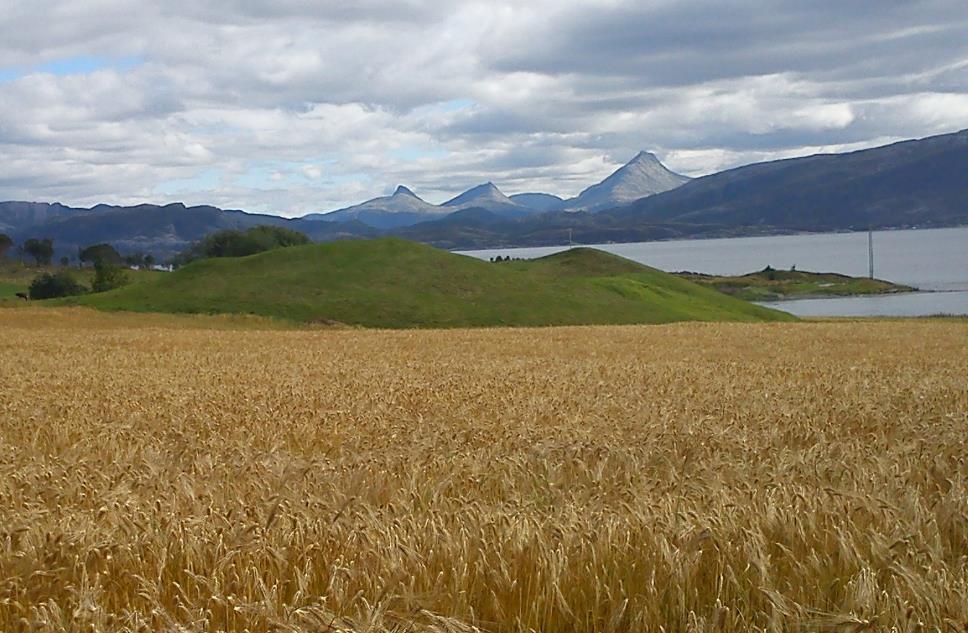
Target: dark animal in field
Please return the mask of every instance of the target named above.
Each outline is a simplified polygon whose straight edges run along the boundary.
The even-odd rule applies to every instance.
[[[16,297],[24,300],[25,301],[29,301],[29,297],[27,293],[21,292],[16,292]]]

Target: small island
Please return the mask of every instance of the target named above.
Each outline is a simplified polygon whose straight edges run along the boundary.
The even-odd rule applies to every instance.
[[[792,270],[778,270],[768,266],[762,270],[738,276],[724,276],[690,272],[677,272],[677,276],[699,284],[709,286],[734,297],[749,301],[777,301],[781,300],[900,293],[918,291],[913,287],[866,277],[856,277],[835,273],[823,273]]]

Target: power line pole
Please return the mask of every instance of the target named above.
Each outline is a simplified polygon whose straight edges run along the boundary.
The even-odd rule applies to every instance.
[[[869,275],[870,279],[874,279],[874,259],[873,246],[872,229],[869,225],[868,238],[869,262]]]

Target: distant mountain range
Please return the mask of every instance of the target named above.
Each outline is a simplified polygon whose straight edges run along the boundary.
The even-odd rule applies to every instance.
[[[572,240],[578,243],[630,242],[689,237],[722,237],[764,234],[865,230],[869,228],[900,228],[968,225],[968,130],[842,154],[825,154],[753,164],[695,179],[672,189],[594,213],[559,210],[513,221],[482,212],[422,223],[402,229],[400,235],[450,248],[479,248],[561,244]]]
[[[178,252],[210,232],[227,228],[245,228],[261,224],[284,226],[304,232],[316,241],[396,235],[446,248],[477,248],[561,244],[642,241],[680,237],[722,236],[895,227],[968,225],[968,130],[958,132],[843,154],[826,154],[754,164],[694,179],[669,171],[653,154],[643,152],[601,182],[568,199],[542,193],[504,194],[491,182],[476,186],[440,205],[428,203],[402,185],[393,194],[325,214],[317,213],[295,219],[183,204],[120,206],[98,205],[89,209],[72,208],[58,203],[0,202],[0,230],[20,241],[29,237],[53,237],[58,254],[75,254],[78,247],[107,241],[123,252],[149,252],[163,258]]]
[[[328,213],[316,213],[307,215],[302,219],[335,222],[354,220],[379,229],[389,229],[410,225],[430,219],[447,215],[451,211],[424,201],[405,186],[398,186],[392,195],[377,198],[349,207]]]
[[[195,241],[214,231],[225,229],[244,229],[259,225],[285,226],[302,231],[317,241],[354,237],[375,237],[381,234],[378,230],[358,221],[334,222],[316,222],[288,219],[271,215],[252,214],[236,210],[223,210],[209,206],[192,206],[176,203],[161,206],[148,204],[125,207],[106,205],[98,205],[89,209],[67,207],[61,204],[0,202],[0,233],[9,233],[19,242],[30,237],[49,237],[53,239],[57,255],[75,256],[79,248],[96,243],[108,242],[122,253],[151,253],[159,257],[169,257],[182,251]]]
[[[477,185],[440,205],[434,205],[425,201],[404,186],[399,186],[392,195],[375,198],[353,206],[326,213],[315,213],[303,217],[307,220],[336,221],[357,220],[377,229],[397,229],[439,219],[451,213],[465,209],[483,209],[504,218],[519,218],[556,210],[585,210],[593,212],[627,203],[677,187],[690,179],[669,170],[651,153],[640,152],[637,156],[601,182],[586,189],[577,196],[567,200],[547,193],[523,193],[507,197],[492,181]]]

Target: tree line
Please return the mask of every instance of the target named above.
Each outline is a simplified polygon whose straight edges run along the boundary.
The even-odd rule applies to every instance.
[[[122,256],[110,243],[98,243],[79,249],[77,257],[80,266],[92,265],[94,273],[90,289],[79,282],[69,270],[71,259],[65,256],[60,259],[61,270],[43,272],[30,283],[29,298],[42,299],[77,295],[89,292],[102,292],[124,286],[129,280],[124,265],[130,268],[151,269],[157,262],[152,254],[133,253]],[[180,266],[196,260],[217,257],[241,257],[273,249],[311,243],[305,234],[285,228],[266,225],[260,225],[243,231],[230,229],[215,232],[196,242],[172,260],[173,266]],[[24,256],[31,258],[38,267],[51,266],[55,252],[53,239],[49,238],[28,238],[17,249],[22,260]],[[16,242],[8,235],[0,233],[0,260],[4,260]]]
[[[81,265],[87,264],[92,265],[99,260],[107,261],[117,265],[126,265],[130,267],[145,268],[152,268],[156,263],[156,259],[153,254],[131,253],[122,256],[111,244],[101,243],[78,249],[77,259]],[[16,248],[22,260],[24,256],[29,257],[36,266],[52,266],[55,251],[53,239],[49,238],[29,238]],[[0,233],[0,260],[8,258],[10,250],[17,245],[9,235]],[[68,266],[72,262],[68,256],[60,257],[59,263],[63,266]]]
[[[26,240],[18,248],[22,255],[33,258],[38,266],[45,265],[50,265],[54,253],[53,242],[51,238],[31,238]],[[9,235],[0,233],[0,259],[5,258],[9,250],[16,245]]]
[[[88,265],[93,266],[94,272],[90,289],[79,282],[69,270],[70,260],[67,256],[60,258],[60,270],[42,272],[32,280],[29,287],[28,294],[31,299],[44,299],[70,296],[92,292],[101,292],[124,286],[129,279],[122,265],[141,268],[149,268],[155,263],[152,255],[132,254],[122,257],[111,244],[101,243],[78,249],[78,260],[81,266]],[[54,254],[54,241],[50,238],[28,238],[18,248],[20,255],[30,257],[38,267],[51,267]],[[15,244],[10,235],[0,234],[0,260],[6,259],[10,250]]]

